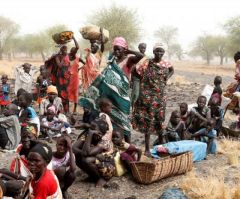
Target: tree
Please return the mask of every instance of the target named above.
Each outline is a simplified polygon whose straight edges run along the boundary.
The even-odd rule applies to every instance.
[[[215,51],[217,52],[215,52],[218,57],[219,55],[220,61],[220,65],[223,65],[224,58],[227,56],[228,44],[228,39],[226,37],[222,36],[217,36],[213,37],[213,40],[216,40],[214,41],[215,45]]]
[[[176,38],[178,34],[178,28],[171,26],[165,26],[161,27],[156,31],[154,35],[155,35],[155,37],[159,38],[162,43],[166,45],[167,49],[166,50],[168,54],[168,58],[171,59],[171,57],[173,54],[171,47],[176,42]]]
[[[183,50],[180,44],[176,43],[174,44],[173,44],[170,46],[169,47],[171,54],[175,54],[177,56],[178,60],[182,60],[183,55],[183,53],[184,55]]]
[[[18,32],[19,28],[19,27],[16,23],[9,19],[2,16],[0,16],[0,60],[4,59],[3,58],[3,55],[4,51],[9,44],[11,38]]]
[[[229,43],[228,48],[228,53],[232,55],[236,52],[239,51],[240,41],[240,36],[239,38],[240,32],[240,16],[236,16],[238,17],[229,18],[231,19],[227,20],[223,27],[224,29],[228,34],[228,39]]]
[[[214,57],[214,54],[216,50],[215,40],[213,36],[211,35],[202,35],[204,36],[199,36],[196,40],[193,45],[193,47],[191,51],[191,55],[197,55],[201,56],[204,60],[206,60],[208,65],[210,64],[210,60]]]
[[[125,38],[130,46],[133,45],[139,40],[141,28],[140,27],[140,23],[138,19],[137,12],[125,6],[117,6],[113,4],[113,5],[108,8],[102,8],[89,17],[89,22],[96,25],[104,28],[108,30],[110,36],[109,41],[106,45],[106,49],[109,50],[111,49],[111,42],[115,37],[121,36]]]

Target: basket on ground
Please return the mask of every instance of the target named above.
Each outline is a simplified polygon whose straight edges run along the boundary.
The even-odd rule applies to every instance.
[[[168,177],[185,173],[193,168],[192,167],[193,163],[192,156],[192,152],[186,152],[180,154],[169,156],[158,160],[154,160],[150,162],[135,162],[131,163],[131,166],[132,174],[135,180],[140,183],[145,184],[149,184],[164,178]]]
[[[64,32],[54,34],[53,36],[52,34],[52,37],[55,42],[55,43],[60,44],[65,44],[71,41],[73,37],[73,32],[71,31],[62,31]]]

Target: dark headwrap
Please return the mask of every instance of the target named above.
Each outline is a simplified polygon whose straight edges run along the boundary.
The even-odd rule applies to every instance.
[[[37,153],[42,156],[42,158],[48,163],[46,164],[50,163],[50,162],[52,158],[52,151],[51,147],[48,146],[48,145],[41,143],[40,143],[36,145],[29,151],[32,152]]]

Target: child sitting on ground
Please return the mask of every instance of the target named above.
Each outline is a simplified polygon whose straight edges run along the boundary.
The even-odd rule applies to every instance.
[[[222,90],[221,86],[222,82],[222,78],[220,76],[216,76],[214,80],[214,84],[215,86],[212,94],[209,101],[209,105],[211,106],[212,99],[213,100],[217,101],[215,100],[217,100],[218,104],[218,106],[221,106],[222,100]]]
[[[4,116],[5,117],[0,117],[0,146],[2,149],[13,150],[17,147],[20,141],[20,129],[21,129],[18,118],[17,116],[19,111],[17,106],[14,104],[8,104],[3,112]]]
[[[207,98],[204,96],[199,96],[197,100],[197,107],[193,107],[190,112],[189,117],[186,123],[187,131],[191,134],[192,134],[205,127],[207,122],[211,117],[210,113],[210,109],[206,106]]]
[[[67,134],[71,133],[71,129],[68,123],[63,121],[62,120],[58,118],[56,105],[50,104],[47,107],[47,112],[46,117],[42,118],[41,123],[41,130],[42,134],[47,136],[48,137],[50,142],[52,141],[52,137],[59,136],[64,133]]]
[[[224,115],[224,109],[219,106],[218,99],[212,99],[210,106],[211,114],[211,118],[214,118],[216,120],[216,124],[215,129],[217,132],[217,136],[219,136],[220,130],[222,126]]]
[[[163,132],[163,136],[165,139],[166,143],[169,142],[171,142],[183,140],[185,139],[184,132],[185,134],[185,125],[183,121],[181,121],[180,116],[180,112],[178,110],[174,110],[176,111],[173,111],[170,117],[170,119],[166,128]]]
[[[52,162],[51,160],[52,168],[58,178],[61,189],[62,190],[63,198],[69,198],[67,190],[72,185],[75,180],[76,176],[75,173],[76,167],[75,158],[72,150],[72,146],[70,137],[66,136],[62,136],[57,139],[56,148],[56,150],[57,151],[53,152]]]
[[[188,104],[184,102],[180,104],[180,109],[181,119],[185,124],[189,116],[188,108]]]
[[[6,105],[10,104],[10,100],[9,96],[10,92],[10,86],[7,82],[8,80],[8,76],[6,75],[2,75],[2,79],[1,77],[2,83],[1,88],[2,92],[0,96],[0,100],[1,110],[2,112],[3,110],[4,109]]]
[[[113,154],[109,153],[109,148],[103,146],[102,142],[102,138],[108,130],[108,125],[105,119],[105,116],[100,117],[91,122],[91,127],[88,131],[86,135],[86,140],[78,139],[73,146],[73,150],[76,158],[76,163],[78,167],[88,174],[90,178],[96,182],[96,186],[103,186],[106,182],[108,180],[115,174],[115,168],[114,163]]]
[[[214,129],[216,125],[216,120],[213,118],[211,118],[207,123],[206,128],[203,128],[198,131],[191,136],[193,138],[199,138],[201,142],[206,142],[208,146],[208,153],[215,154],[216,154],[217,146],[216,138],[217,136],[217,131]]]
[[[113,135],[113,142],[114,144],[120,152],[120,158],[123,162],[127,169],[130,171],[130,163],[136,161],[140,161],[142,153],[142,150],[134,145],[135,144],[130,144],[124,141],[124,137],[123,132],[119,131],[121,130],[115,129]]]
[[[36,124],[38,128],[38,133],[40,130],[40,122],[39,118],[34,109],[30,106],[32,102],[32,94],[26,92],[21,95],[20,94],[19,101],[19,105],[21,109],[20,108],[19,118],[19,122],[22,123],[31,123]]]

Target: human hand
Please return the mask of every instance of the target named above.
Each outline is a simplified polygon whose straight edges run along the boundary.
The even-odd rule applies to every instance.
[[[72,145],[71,140],[69,136],[65,136],[65,139],[67,143],[67,146],[68,150],[72,148]]]

